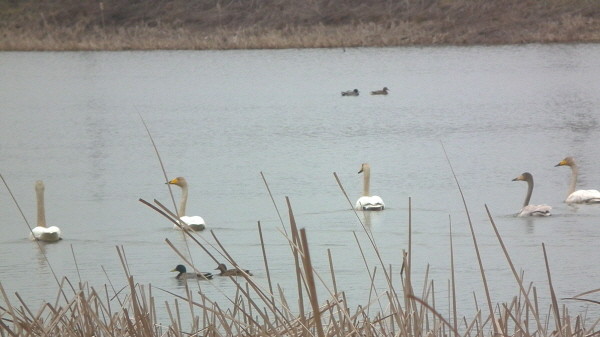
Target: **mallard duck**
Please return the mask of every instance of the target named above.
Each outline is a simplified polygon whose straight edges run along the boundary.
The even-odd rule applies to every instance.
[[[358,89],[353,89],[355,90],[350,90],[341,92],[341,95],[344,96],[359,96],[359,92]]]
[[[358,174],[363,173],[363,195],[357,201],[355,205],[355,210],[376,211],[382,210],[386,207],[381,197],[377,196],[370,196],[370,165],[367,163],[363,163],[360,170],[359,169]]]
[[[521,208],[520,212],[516,215],[520,217],[529,216],[550,216],[552,207],[547,205],[530,205],[529,202],[531,198],[532,193],[534,184],[532,175],[528,172],[525,172],[520,175],[511,181],[526,181],[528,185],[528,188],[522,209]]]
[[[219,270],[220,271],[219,276],[242,276],[245,274],[244,273],[250,276],[254,275],[248,270],[243,270],[243,272],[239,269],[227,269],[226,265],[222,263],[221,262],[215,270]]]
[[[371,95],[388,95],[389,88],[385,87],[381,90],[371,91]]]
[[[178,272],[177,276],[175,278],[180,280],[185,279],[198,279],[203,280],[212,279],[213,277],[212,273],[208,272],[194,273],[188,273],[185,266],[180,264],[179,264],[170,272]]]
[[[187,225],[189,229],[196,231],[201,231],[206,228],[204,219],[199,216],[186,216],[186,205],[188,197],[188,185],[186,179],[183,177],[178,177],[169,181],[168,184],[172,184],[180,187],[182,191],[178,213],[179,212],[180,219]],[[178,226],[174,225],[174,229],[182,229]]]
[[[30,239],[48,242],[55,242],[61,240],[61,230],[57,226],[53,226],[47,227],[45,216],[44,195],[45,186],[42,180],[38,180],[35,185],[35,188],[37,200],[37,227],[32,229],[30,235]]]
[[[572,172],[570,184],[567,193],[566,203],[600,203],[600,191],[596,190],[576,190],[577,179],[578,175],[578,167],[575,162],[573,157],[568,156],[561,161],[554,167],[563,166],[568,166],[571,168]]]

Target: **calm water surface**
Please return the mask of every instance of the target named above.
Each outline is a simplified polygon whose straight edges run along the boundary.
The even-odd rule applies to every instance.
[[[287,227],[289,221],[284,197],[289,197],[298,225],[307,229],[313,263],[330,286],[327,250],[331,249],[339,288],[346,291],[351,307],[366,303],[369,280],[354,234],[359,238],[371,269],[378,264],[358,219],[363,220],[372,231],[385,260],[398,274],[403,250],[408,250],[409,197],[412,204],[413,277],[419,294],[427,266],[436,284],[436,302],[447,308],[447,281],[450,277],[449,227],[452,223],[460,316],[475,315],[472,292],[483,302],[482,283],[464,208],[441,144],[445,146],[469,207],[494,303],[510,301],[519,291],[483,208],[487,204],[518,270],[525,271],[526,284],[533,281],[543,302],[549,297],[542,246],[546,244],[554,288],[559,299],[597,288],[600,277],[600,206],[568,206],[563,203],[571,170],[553,166],[569,154],[581,164],[579,187],[600,189],[599,147],[600,85],[600,45],[535,45],[514,47],[352,49],[340,50],[0,53],[0,170],[30,224],[35,225],[34,181],[45,180],[48,223],[62,228],[64,241],[41,246],[57,276],[101,286],[111,281],[117,289],[127,284],[115,247],[123,246],[134,280],[183,295],[184,287],[168,272],[182,260],[165,242],[166,238],[185,252],[184,239],[163,217],[138,201],[156,199],[173,207],[163,172],[140,117],[145,120],[157,146],[168,177],[185,176],[190,184],[189,214],[201,216],[240,265],[253,271],[257,280],[267,286],[257,225],[261,221],[272,276],[286,291],[292,304],[296,294],[292,259],[279,218],[260,174],[265,176]],[[27,239],[28,228],[4,185],[0,187],[0,272],[2,285],[11,296],[16,292],[34,305],[55,299],[58,287],[39,247]],[[361,194],[362,177],[356,173],[364,161],[372,165],[371,191],[385,199],[387,209],[368,218],[353,213],[333,175],[336,171],[353,204]],[[532,202],[553,205],[553,217],[530,219],[516,218],[526,191],[526,183],[510,181],[524,171],[532,172],[536,183]],[[216,301],[235,294],[229,278],[202,284],[202,291]],[[198,246],[189,246],[197,268],[210,271],[217,265]],[[562,299],[574,314],[590,310],[598,317],[598,307]],[[368,91],[390,87],[388,97],[369,96]],[[340,97],[340,90],[360,89],[360,97]],[[157,307],[173,297],[156,289]],[[216,242],[207,230],[199,235],[204,243]],[[180,190],[173,189],[177,201]]]

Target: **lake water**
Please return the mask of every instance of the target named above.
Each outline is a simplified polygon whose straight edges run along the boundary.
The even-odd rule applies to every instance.
[[[166,238],[185,252],[184,238],[166,219],[138,201],[156,199],[173,208],[161,166],[140,117],[147,123],[169,178],[185,175],[190,185],[189,215],[201,215],[240,266],[251,269],[257,281],[267,286],[257,222],[261,221],[272,278],[286,290],[289,302],[295,303],[295,277],[291,253],[275,208],[262,179],[263,172],[285,224],[289,226],[285,197],[289,197],[299,227],[306,227],[314,266],[329,283],[327,249],[331,249],[339,288],[346,291],[351,307],[367,303],[369,277],[353,234],[357,234],[371,269],[378,264],[358,219],[364,220],[374,235],[386,265],[399,273],[403,251],[408,249],[409,197],[412,204],[413,279],[419,295],[427,265],[430,278],[435,280],[437,306],[447,307],[450,272],[449,227],[452,223],[459,315],[474,316],[473,291],[482,305],[485,298],[466,214],[442,146],[446,149],[469,207],[494,303],[510,301],[519,291],[484,210],[487,204],[518,270],[525,270],[526,285],[533,281],[543,304],[548,305],[549,292],[542,247],[545,243],[557,298],[569,297],[598,287],[600,276],[600,205],[570,206],[563,204],[571,170],[554,166],[567,155],[574,156],[580,165],[580,188],[600,189],[600,122],[600,44],[485,47],[220,51],[0,53],[0,170],[30,224],[36,225],[34,183],[41,178],[46,184],[46,214],[49,224],[62,228],[63,241],[41,246],[58,277],[87,281],[96,287],[112,282],[117,289],[127,284],[116,247],[123,247],[134,281],[183,295],[184,288],[169,271],[182,260],[165,242]],[[2,285],[12,298],[16,291],[34,308],[44,301],[55,301],[58,287],[39,247],[27,239],[28,229],[7,189],[0,185],[0,272]],[[334,178],[335,171],[353,203],[362,193],[362,176],[357,173],[363,161],[372,164],[371,191],[384,199],[387,207],[384,212],[356,216]],[[533,174],[536,182],[532,202],[553,205],[553,216],[545,218],[516,218],[526,193],[526,183],[510,181],[526,170]],[[209,298],[220,299],[235,294],[231,280],[218,278],[201,286]],[[199,270],[212,271],[217,265],[194,243],[189,248]],[[561,299],[573,313],[600,313],[598,306]],[[173,297],[156,289],[158,308]],[[370,96],[368,91],[389,87],[389,96]],[[343,98],[339,92],[358,88],[362,95]],[[203,242],[215,243],[209,231],[198,234]],[[173,187],[176,202],[181,191]],[[598,300],[598,293],[586,297]]]

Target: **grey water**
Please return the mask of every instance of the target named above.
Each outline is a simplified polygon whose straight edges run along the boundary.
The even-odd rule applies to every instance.
[[[481,306],[486,300],[467,216],[471,217],[493,303],[508,302],[520,292],[485,211],[487,206],[518,272],[524,271],[525,284],[534,283],[541,302],[549,307],[550,294],[542,246],[546,247],[553,285],[559,301],[574,313],[600,313],[597,305],[565,299],[598,287],[600,276],[600,205],[565,205],[570,169],[554,166],[566,156],[574,156],[580,167],[579,188],[600,189],[600,124],[600,44],[480,47],[219,51],[92,52],[0,52],[0,171],[25,217],[20,212],[5,185],[0,187],[0,282],[13,301],[17,292],[33,308],[56,299],[58,285],[51,274],[99,287],[111,283],[117,290],[128,284],[116,248],[122,247],[135,282],[183,295],[186,289],[169,271],[183,261],[165,240],[187,254],[184,237],[163,217],[138,200],[156,200],[174,209],[166,179],[184,175],[190,184],[188,215],[202,215],[209,229],[196,235],[218,257],[213,233],[242,267],[250,270],[266,289],[267,278],[258,229],[260,220],[272,279],[283,287],[293,304],[297,293],[293,260],[285,233],[289,228],[287,196],[299,227],[307,229],[313,263],[327,286],[332,288],[327,251],[331,251],[339,290],[346,291],[350,308],[368,303],[370,280],[366,265],[381,280],[381,267],[360,223],[372,232],[386,268],[390,266],[398,283],[403,251],[407,251],[411,216],[413,281],[419,295],[424,277],[435,280],[437,307],[448,308],[448,281],[450,277],[450,226],[452,231],[459,315],[471,317],[476,313],[473,292]],[[34,184],[39,178],[46,183],[46,214],[49,225],[59,226],[64,234],[61,242],[39,246],[28,239],[28,224],[35,227],[36,211]],[[371,191],[385,200],[386,210],[365,214],[350,209],[362,191],[362,176],[357,173],[363,161],[371,164]],[[526,170],[536,179],[531,203],[552,205],[553,216],[541,218],[516,218],[525,196],[526,183],[511,180]],[[207,297],[222,301],[235,295],[235,287],[227,277],[200,284]],[[195,244],[188,245],[192,260],[199,270],[213,271],[217,264]],[[174,297],[163,291],[153,290],[159,310]],[[370,96],[369,91],[389,87],[388,96]],[[342,97],[340,91],[359,89],[359,97]],[[166,178],[144,123],[154,140],[166,173]],[[463,191],[469,214],[465,210],[453,171]],[[181,191],[173,186],[174,200],[177,204]],[[335,172],[348,196],[348,201],[334,177]],[[275,200],[273,205],[261,172]],[[584,297],[599,300],[597,292]],[[328,298],[322,290],[320,301]]]

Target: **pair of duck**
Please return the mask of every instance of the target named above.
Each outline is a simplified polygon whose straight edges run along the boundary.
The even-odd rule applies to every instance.
[[[355,90],[350,90],[341,92],[341,95],[344,96],[359,96],[359,90],[357,89],[353,89]],[[389,90],[387,87],[385,87],[381,90],[379,90],[371,91],[371,95],[387,95]]]
[[[566,203],[570,204],[575,203],[587,204],[596,203],[600,203],[600,191],[596,190],[576,190],[576,186],[578,174],[578,167],[575,162],[574,158],[569,156],[560,161],[555,167],[562,166],[569,166],[572,171],[570,184],[567,193]],[[534,184],[533,177],[530,172],[526,172],[513,179],[513,181],[526,181],[528,184],[528,188],[523,206],[517,216],[521,217],[528,216],[549,216],[552,207],[547,205],[530,205],[529,203],[532,193]]]
[[[205,280],[213,278],[213,274],[209,272],[193,273],[188,273],[186,267],[182,264],[175,266],[177,267],[171,271],[174,272],[178,272],[175,278],[180,280],[185,279],[196,279]],[[220,263],[216,269],[220,271],[218,276],[242,276],[245,274],[250,276],[254,275],[248,270],[234,269],[227,269],[226,264]]]

